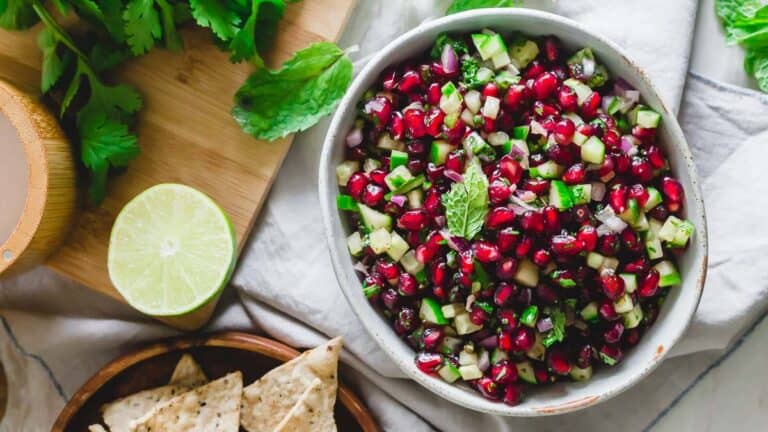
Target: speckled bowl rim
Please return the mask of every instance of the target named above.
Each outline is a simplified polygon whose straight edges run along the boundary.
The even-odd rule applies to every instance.
[[[549,13],[530,9],[513,8],[509,9],[483,9],[456,14],[424,23],[399,37],[377,52],[357,75],[335,113],[323,145],[319,171],[319,192],[324,228],[336,277],[352,309],[368,333],[406,375],[430,391],[460,406],[477,411],[506,416],[533,417],[568,413],[589,407],[609,399],[628,389],[652,372],[683,335],[690,324],[701,297],[706,276],[708,243],[705,211],[697,173],[690,150],[675,115],[670,111],[645,73],[618,45],[569,19]],[[690,264],[681,289],[694,289],[695,293],[686,293],[688,299],[682,298],[683,294],[674,293],[674,305],[662,309],[659,320],[666,319],[673,309],[676,320],[668,325],[675,331],[671,334],[657,337],[662,339],[650,361],[646,363],[631,365],[631,375],[626,380],[609,385],[601,392],[589,392],[591,381],[580,383],[565,383],[570,386],[582,386],[574,392],[585,395],[560,403],[530,403],[526,401],[514,407],[485,400],[481,396],[422,373],[414,365],[413,354],[407,356],[397,352],[405,343],[396,336],[389,326],[370,305],[362,293],[359,280],[351,268],[349,255],[339,235],[343,225],[334,203],[338,189],[335,183],[333,152],[346,133],[345,119],[350,111],[354,111],[359,97],[366,89],[366,82],[390,63],[389,59],[398,50],[418,40],[421,34],[456,25],[477,23],[477,30],[481,30],[484,21],[500,18],[527,19],[546,21],[551,26],[545,31],[555,35],[568,31],[575,32],[604,44],[611,52],[599,54],[604,57],[616,57],[627,65],[636,80],[644,82],[658,103],[653,106],[663,114],[663,125],[671,136],[663,144],[672,158],[681,159],[685,168],[679,163],[675,164],[676,172],[685,169],[689,180],[683,183],[686,190],[686,206],[688,213],[698,215],[692,220],[697,231],[688,252],[697,258]],[[595,373],[607,375],[606,383],[614,382],[610,379],[611,369],[605,369]],[[643,99],[649,99],[648,92],[643,92]],[[647,341],[643,338],[635,351]],[[696,276],[695,283],[686,282]]]

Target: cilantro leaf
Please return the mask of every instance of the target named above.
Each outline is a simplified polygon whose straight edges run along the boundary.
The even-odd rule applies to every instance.
[[[319,42],[299,51],[278,70],[258,69],[237,92],[232,115],[244,131],[260,139],[274,140],[295,132],[307,129],[332,111],[344,94],[352,79],[352,64],[343,51],[333,43]]]
[[[210,28],[216,36],[222,40],[227,41],[233,38],[238,30],[237,26],[240,22],[240,18],[232,9],[228,8],[225,2],[218,0],[190,0],[191,11],[194,18],[199,26]]]
[[[30,2],[23,0],[0,0],[0,28],[11,30],[19,30],[26,29],[37,23],[39,19]]]
[[[430,52],[430,56],[435,59],[440,59],[444,46],[448,44],[451,45],[455,53],[460,56],[469,52],[466,42],[460,39],[456,39],[445,33],[441,33],[437,38],[435,44]]]
[[[464,58],[461,63],[461,68],[462,82],[468,87],[472,88],[477,87],[483,84],[482,81],[477,79],[477,74],[480,68],[480,63],[474,58]]]
[[[160,9],[163,36],[165,47],[172,51],[180,51],[183,47],[183,41],[177,30],[176,26],[178,17],[177,14],[178,10],[184,12],[184,8],[177,8],[173,5],[169,4],[166,0],[156,0],[156,3]]]
[[[565,325],[566,321],[565,314],[559,310],[555,310],[550,313],[550,318],[552,322],[553,326],[551,330],[546,335],[542,342],[547,348],[556,342],[562,342],[565,337]]]
[[[253,0],[251,4],[251,11],[244,25],[233,38],[229,46],[231,53],[231,61],[235,63],[246,61],[254,61],[257,65],[262,63],[258,55],[257,50],[263,48],[268,42],[272,40],[275,34],[278,21],[283,17],[285,10],[285,4],[283,0]]]
[[[41,76],[41,89],[43,93],[47,93],[58,81],[62,75],[70,58],[61,56],[57,51],[58,45],[58,40],[54,37],[56,36],[45,28],[38,34],[38,45],[41,50],[43,55]]]
[[[506,7],[513,7],[517,2],[516,0],[454,0],[452,4],[447,8],[446,15],[465,11],[467,10],[483,8]]]
[[[465,171],[462,182],[453,184],[450,191],[442,195],[442,202],[446,209],[446,214],[448,229],[451,234],[470,240],[481,230],[488,212],[489,201],[488,194],[488,181],[477,159],[472,159]]]
[[[153,0],[130,0],[127,5],[123,13],[123,17],[125,24],[126,41],[130,47],[134,55],[138,56],[144,54],[154,46],[155,40],[161,38],[162,32],[159,14],[155,8]]]

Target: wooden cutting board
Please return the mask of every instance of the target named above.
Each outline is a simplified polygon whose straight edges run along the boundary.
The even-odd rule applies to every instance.
[[[252,70],[252,65],[233,65],[228,60],[228,55],[213,45],[208,29],[191,28],[182,30],[186,49],[178,54],[156,48],[146,56],[132,60],[116,72],[115,80],[133,84],[143,94],[145,106],[139,115],[137,129],[142,153],[125,172],[110,181],[106,199],[100,207],[83,209],[65,245],[49,259],[47,265],[58,272],[111,297],[124,301],[109,281],[107,270],[107,246],[112,223],[123,205],[140,192],[153,185],[165,182],[183,183],[204,191],[220,204],[230,216],[235,228],[239,246],[243,245],[292,141],[292,137],[270,143],[258,141],[242,132],[229,114],[235,92]],[[285,18],[280,25],[277,39],[265,59],[270,66],[277,67],[296,51],[320,40],[337,41],[356,0],[306,0],[288,5]],[[30,31],[20,32],[0,31],[0,76],[29,93],[39,94],[40,52],[35,44],[39,26]]]

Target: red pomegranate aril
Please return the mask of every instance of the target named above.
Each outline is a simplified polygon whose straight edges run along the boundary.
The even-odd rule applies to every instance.
[[[391,311],[395,309],[399,303],[400,298],[397,291],[393,288],[389,288],[384,290],[381,295],[381,299],[383,304],[387,309]]]
[[[631,132],[633,136],[644,142],[648,142],[654,139],[656,135],[656,129],[648,128],[643,128],[639,126],[633,127]]]
[[[543,195],[548,192],[550,184],[549,180],[530,179],[526,179],[523,183],[523,189],[530,191],[539,196]]]
[[[544,219],[542,214],[538,211],[528,210],[521,215],[519,223],[522,229],[526,232],[536,234],[540,234],[544,232]]]
[[[551,305],[558,302],[558,293],[554,288],[548,285],[541,283],[535,287],[535,295],[537,300],[542,303]]]
[[[437,106],[439,103],[442,95],[440,83],[433,83],[428,86],[427,92],[427,97],[426,99],[427,103],[433,106]]]
[[[597,115],[597,111],[600,107],[601,103],[601,95],[597,92],[592,92],[584,101],[581,105],[580,113],[585,120],[591,120]]]
[[[567,375],[570,373],[572,366],[570,361],[567,356],[566,352],[560,348],[551,348],[548,353],[547,362],[549,367],[555,374],[562,375]]]
[[[436,182],[438,180],[443,177],[445,169],[443,165],[436,165],[431,162],[427,164],[426,171],[427,178],[432,182]]]
[[[583,346],[579,349],[577,353],[575,362],[578,367],[583,369],[589,367],[592,362],[592,357],[594,353],[593,347],[588,344]]]
[[[368,184],[365,188],[362,196],[362,200],[364,204],[370,207],[374,207],[378,205],[384,198],[385,192],[384,188],[378,185],[374,184]]]
[[[560,165],[568,166],[576,162],[578,155],[574,150],[578,150],[578,147],[574,146],[565,146],[554,144],[547,146],[546,154],[549,159]]]
[[[619,154],[614,154],[610,157],[613,163],[615,173],[620,175],[629,174],[631,167],[631,162],[630,158],[627,154],[621,153]]]
[[[583,246],[583,250],[590,252],[594,251],[597,245],[598,237],[596,228],[590,225],[583,225],[578,231],[577,238]]]
[[[660,205],[655,207],[648,212],[648,216],[649,216],[659,221],[664,222],[667,218],[670,212],[662,205]]]
[[[550,72],[545,72],[540,75],[536,77],[533,85],[534,95],[538,100],[543,100],[548,98],[556,90],[558,83],[558,79],[556,75]]]
[[[574,90],[570,87],[565,85],[561,85],[557,91],[557,97],[558,103],[560,107],[563,111],[572,112],[576,110],[578,106],[578,98]]]
[[[635,199],[640,207],[643,207],[647,203],[649,196],[647,189],[641,184],[637,184],[630,186],[627,197],[630,199]]]
[[[494,401],[499,401],[501,398],[501,392],[502,388],[497,384],[489,377],[484,376],[477,380],[476,380],[474,384],[482,396],[489,400]]]
[[[544,219],[544,223],[545,231],[551,233],[555,232],[560,231],[562,225],[561,220],[560,212],[553,206],[549,205],[542,208],[542,215]]]
[[[551,237],[551,248],[553,253],[560,256],[571,256],[580,253],[583,249],[583,245],[575,236],[562,234]]]
[[[393,67],[385,69],[381,76],[382,88],[387,91],[391,91],[394,90],[397,84],[399,77],[397,69]]]
[[[606,297],[611,300],[614,301],[621,297],[624,293],[625,287],[623,279],[612,271],[604,271],[600,278],[602,290]]]
[[[611,233],[605,235],[600,238],[599,245],[599,251],[602,255],[609,256],[613,256],[617,254],[619,250],[619,239],[617,235]]]
[[[398,227],[406,230],[413,231],[421,230],[427,226],[428,216],[425,210],[421,209],[414,210],[409,210],[404,213],[398,220]]]
[[[436,372],[443,364],[443,357],[439,353],[421,352],[417,354],[415,362],[417,366],[422,372],[430,374]]]
[[[533,346],[535,342],[535,334],[533,329],[526,327],[520,327],[514,332],[513,343],[513,351],[526,351],[530,350]]]
[[[520,237],[520,233],[516,230],[512,228],[505,228],[500,230],[497,236],[496,244],[500,252],[505,253],[513,250],[516,246],[518,242]]]
[[[544,39],[543,43],[544,49],[543,48],[544,55],[548,62],[553,63],[557,62],[560,56],[560,43],[555,37],[549,36]]]
[[[624,267],[624,272],[636,274],[641,274],[646,272],[649,268],[649,262],[644,256],[633,261],[626,263]]]
[[[438,108],[433,107],[429,111],[426,117],[425,122],[427,133],[431,136],[437,138],[442,134],[442,130],[443,122],[445,117],[445,113]]]
[[[496,275],[499,279],[503,281],[507,281],[512,280],[516,273],[518,264],[516,259],[507,257],[501,259],[498,263],[496,269]]]
[[[422,245],[417,246],[415,252],[416,259],[423,264],[427,264],[431,261],[435,254],[435,252],[431,250],[424,244],[420,244]],[[414,232],[418,234],[418,231],[411,231]]]
[[[350,196],[359,201],[366,187],[369,183],[368,177],[362,172],[355,172],[349,178],[346,186],[347,192]]]
[[[623,340],[627,347],[632,347],[636,345],[639,341],[642,334],[639,328],[632,328],[634,329],[629,329],[624,332],[624,336]]]
[[[661,184],[662,192],[665,198],[669,201],[675,203],[680,203],[683,201],[684,195],[683,189],[681,184],[675,179],[667,176],[662,178]]]
[[[540,123],[544,129],[550,132],[554,131],[555,122],[554,118],[560,115],[559,109],[553,105],[545,103],[538,99],[533,105],[534,112],[538,118],[543,119]]]
[[[489,229],[497,229],[503,226],[509,225],[513,223],[515,219],[515,214],[513,210],[509,208],[505,207],[496,207],[490,211],[486,221],[486,227]]]
[[[563,119],[555,124],[554,133],[554,137],[556,142],[561,145],[567,145],[571,143],[575,132],[575,126],[573,122],[569,119]]]
[[[489,117],[483,117],[483,131],[487,133],[491,133],[495,131],[496,130],[495,119],[493,119]]]
[[[639,285],[637,292],[640,297],[646,298],[655,296],[657,294],[659,287],[660,273],[655,269],[650,269]]]
[[[453,274],[453,282],[458,285],[464,288],[471,288],[472,283],[473,283],[472,279],[470,275],[460,271]]]
[[[420,322],[418,315],[414,309],[410,307],[403,307],[396,313],[396,318],[394,323],[396,332],[400,335],[404,335],[413,331],[417,328]]]
[[[384,96],[378,96],[365,104],[363,110],[371,119],[377,127],[382,128],[387,126],[392,116],[392,102]]]
[[[514,297],[517,293],[517,289],[515,285],[506,282],[502,282],[495,288],[493,300],[496,305],[500,307],[505,307],[511,304]],[[507,260],[512,258],[504,258]],[[516,268],[516,262],[515,265]]]
[[[446,170],[451,170],[460,173],[464,171],[464,154],[462,150],[457,150],[449,153],[446,158],[445,167]]]
[[[423,137],[427,134],[427,129],[425,123],[425,112],[421,109],[412,108],[404,111],[404,122],[409,138],[416,139]]]
[[[382,187],[386,187],[386,183],[385,178],[386,180],[387,171],[380,169],[373,169],[369,174],[370,180]]]
[[[627,207],[627,195],[628,191],[627,187],[623,185],[618,184],[613,186],[610,190],[608,194],[608,202],[616,214],[619,214],[625,211]]]
[[[654,173],[653,168],[649,161],[645,158],[636,156],[632,158],[631,165],[631,169],[632,175],[642,183],[646,183],[650,181],[653,177]]]
[[[550,380],[550,377],[547,368],[542,364],[534,364],[534,375],[537,383],[546,383],[554,380],[555,379]]]
[[[501,360],[495,364],[491,367],[490,376],[496,383],[504,385],[515,382],[518,378],[517,369],[515,365],[508,360]]]
[[[523,400],[524,392],[524,386],[519,383],[510,383],[505,387],[504,393],[503,402],[510,406],[514,406],[519,404]]]
[[[510,155],[504,155],[499,162],[499,168],[502,175],[512,184],[517,184],[521,179],[523,175],[524,171],[519,161],[518,161]]]
[[[491,182],[488,190],[490,202],[494,205],[497,205],[508,202],[512,192],[507,182],[503,180],[495,180]]]
[[[609,301],[601,303],[598,309],[600,315],[604,320],[609,321],[614,321],[620,318],[619,314],[615,310],[613,303]]]
[[[566,184],[571,185],[580,184],[584,182],[586,178],[586,170],[584,165],[580,162],[571,166],[567,169],[563,175],[563,180]]]
[[[477,241],[473,246],[474,255],[477,260],[483,263],[489,263],[497,261],[500,259],[501,255],[498,247],[492,243],[485,241]]]
[[[629,228],[627,228],[620,234],[622,246],[628,251],[634,253],[639,253],[642,246],[639,240],[639,238],[636,232]]]
[[[483,309],[475,305],[469,313],[469,317],[470,321],[476,325],[481,326],[485,324],[488,320],[490,318],[487,312]]]
[[[444,286],[447,279],[448,268],[446,262],[436,262],[431,267],[431,280],[434,285],[439,286]]]
[[[550,252],[545,249],[537,249],[532,255],[532,259],[533,263],[542,268],[546,267],[550,263],[552,258]]]
[[[497,333],[497,345],[499,349],[505,352],[510,352],[513,348],[513,340],[510,332],[499,329]]]
[[[399,90],[405,93],[411,93],[421,89],[424,83],[422,77],[420,73],[414,70],[411,70],[404,73],[402,78],[399,82],[398,87]]]
[[[654,168],[659,169],[663,168],[666,162],[659,146],[654,145],[650,145],[646,150],[646,155],[649,161]]]
[[[406,296],[411,296],[415,295],[418,291],[419,286],[418,282],[414,276],[406,272],[402,272],[399,276],[398,285],[398,290],[401,295]]]
[[[474,254],[472,250],[467,250],[460,253],[458,257],[459,269],[464,273],[470,275],[474,272]]]
[[[391,262],[384,260],[379,260],[376,264],[376,271],[385,279],[391,284],[397,283],[400,273],[399,269],[396,263]]]
[[[525,80],[533,79],[537,77],[546,71],[545,67],[542,63],[537,60],[533,60],[529,65],[523,76]]]
[[[446,140],[450,143],[454,145],[460,145],[462,140],[466,134],[469,129],[464,122],[459,119],[458,118],[452,128],[444,124],[443,131],[444,136]]]
[[[449,294],[444,287],[435,285],[437,286],[433,286],[432,290],[432,294],[440,301],[444,301],[448,298],[448,294]]]
[[[393,139],[400,141],[405,138],[405,124],[403,115],[400,111],[395,111],[392,116],[389,124],[388,129]]]
[[[624,326],[621,322],[617,321],[610,324],[607,329],[603,333],[603,338],[606,343],[613,344],[617,343],[620,341],[624,331]]]
[[[444,333],[442,329],[437,327],[427,327],[422,333],[422,345],[425,350],[429,351],[433,351],[437,349],[442,341],[444,336]]]
[[[484,87],[482,91],[482,95],[486,97],[494,97],[498,98],[499,96],[499,89],[497,85],[493,82],[488,82]]]
[[[574,206],[571,212],[572,218],[575,222],[581,225],[590,224],[593,222],[592,217],[592,213],[587,205],[578,205]]]
[[[522,85],[516,84],[509,87],[505,93],[503,99],[503,103],[506,108],[514,111],[518,109],[524,101],[525,102],[529,97],[528,94],[528,89]]]
[[[601,356],[604,360],[603,361],[610,366],[612,366],[619,363],[623,357],[623,354],[621,350],[618,346],[606,344],[607,345],[602,346],[599,351]],[[605,358],[609,359],[607,363]]]
[[[514,311],[510,309],[506,309],[498,311],[497,315],[500,324],[505,330],[512,331],[518,327],[518,322],[517,317]],[[510,336],[510,342],[511,340],[511,334],[507,334]]]
[[[602,140],[605,145],[607,150],[612,151],[620,148],[620,139],[619,135],[616,131],[612,130],[607,130],[603,135]]]
[[[520,259],[527,257],[530,253],[533,246],[533,238],[525,234],[520,240],[515,249],[515,256]]]

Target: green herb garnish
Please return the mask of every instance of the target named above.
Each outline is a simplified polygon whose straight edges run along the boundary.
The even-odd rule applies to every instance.
[[[764,5],[761,0],[715,0],[716,13],[722,21],[726,34],[726,39],[729,44],[740,44],[746,51],[744,66],[746,72],[754,77],[760,89],[768,93],[768,5]]]
[[[469,163],[464,173],[462,182],[453,184],[450,191],[442,195],[442,202],[446,209],[446,214],[448,229],[451,234],[470,240],[482,229],[488,210],[488,181],[477,159],[473,159]]]
[[[515,4],[519,2],[516,0],[454,0],[447,10],[445,15],[461,12],[468,10],[482,8],[507,7],[515,6]]]

